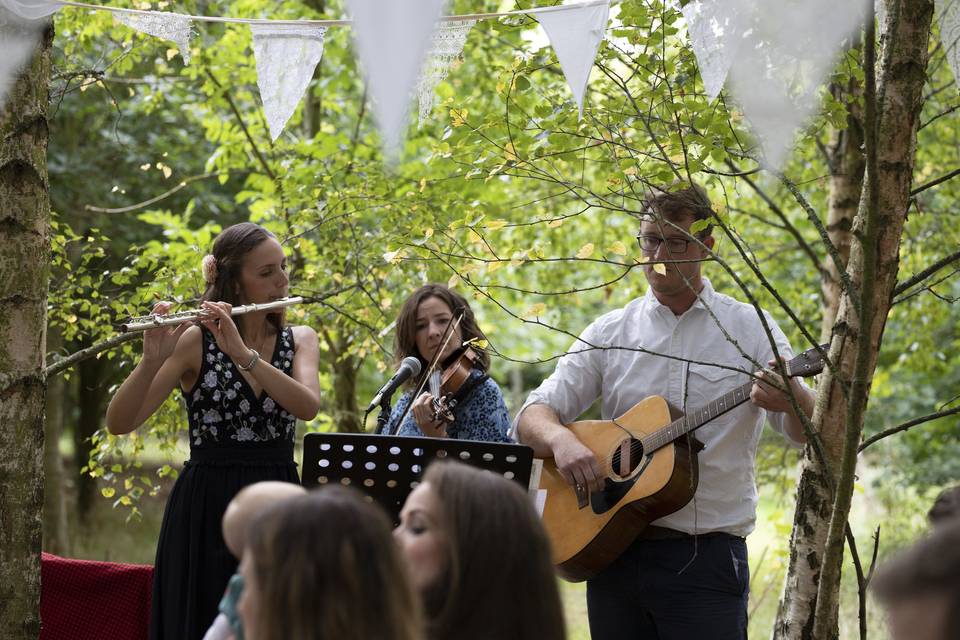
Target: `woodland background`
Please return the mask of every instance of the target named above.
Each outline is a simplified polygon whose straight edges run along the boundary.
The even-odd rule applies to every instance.
[[[816,113],[780,172],[762,168],[747,122],[733,101],[706,101],[680,13],[655,0],[623,0],[597,57],[581,120],[551,48],[525,16],[479,22],[470,35],[460,63],[437,89],[438,106],[419,130],[412,124],[401,163],[386,168],[346,28],[327,31],[324,56],[303,104],[276,143],[271,143],[260,106],[248,29],[234,25],[204,25],[193,44],[193,61],[186,67],[169,45],[113,24],[108,14],[61,9],[0,118],[0,194],[6,198],[0,327],[8,338],[4,367],[0,506],[5,512],[0,638],[36,637],[41,498],[43,550],[73,557],[151,563],[165,495],[186,453],[184,413],[175,395],[150,422],[130,437],[112,438],[103,431],[106,402],[139,356],[139,341],[117,341],[115,325],[127,316],[145,314],[156,299],[175,299],[189,309],[202,291],[200,259],[221,227],[249,219],[273,229],[291,255],[291,291],[312,301],[289,311],[292,321],[313,326],[321,337],[324,408],[305,430],[360,431],[364,404],[392,368],[392,323],[403,297],[424,281],[446,282],[471,299],[494,352],[492,372],[514,411],[591,319],[646,291],[634,239],[646,189],[692,178],[706,186],[719,215],[717,259],[703,270],[718,290],[759,303],[779,321],[797,352],[830,341],[833,370],[822,377],[813,428],[822,432],[819,449],[789,450],[769,431],[757,456],[762,503],[751,539],[751,636],[787,638],[884,638],[882,614],[862,590],[871,565],[922,534],[932,497],[960,478],[959,222],[960,98],[927,0],[886,0],[888,20],[873,42],[872,28],[841,54]],[[205,2],[113,4],[237,17],[340,17],[344,7],[324,0]],[[588,638],[581,585],[564,588],[573,638]],[[454,1],[450,14],[502,10],[491,0]],[[46,315],[45,364],[24,354],[41,346]],[[18,204],[38,213],[34,220],[8,213]]]

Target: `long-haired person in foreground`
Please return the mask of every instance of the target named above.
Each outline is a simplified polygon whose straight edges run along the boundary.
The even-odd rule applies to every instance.
[[[960,517],[951,517],[938,522],[930,533],[882,564],[870,584],[870,588],[886,610],[891,640],[957,640],[960,636]]]
[[[106,421],[111,434],[125,434],[141,426],[178,387],[185,400],[189,425],[190,456],[169,497],[158,542],[153,585],[150,637],[154,640],[200,640],[216,617],[218,602],[238,563],[225,546],[220,523],[229,501],[245,486],[264,480],[299,482],[292,454],[296,419],[311,420],[319,410],[318,339],[311,327],[285,325],[283,311],[262,311],[231,318],[231,306],[275,301],[288,295],[287,263],[282,247],[268,230],[248,222],[226,228],[214,241],[212,253],[201,260],[206,286],[201,307],[205,313],[200,326],[159,327],[144,332],[142,359],[116,392],[107,410]],[[173,305],[160,301],[152,312],[165,315]]]
[[[345,487],[333,486],[319,489],[306,496],[289,500],[260,514],[250,528],[241,568],[245,586],[238,605],[246,640],[422,640],[419,602],[410,583],[399,551],[391,539],[391,527],[386,514],[356,491]]]
[[[519,640],[562,640],[565,636],[562,608],[551,558],[548,539],[529,497],[518,484],[496,474],[453,462],[436,462],[428,468],[421,482],[408,497],[401,513],[401,525],[394,531],[409,566],[413,582],[423,598],[429,640],[471,640],[476,639]]]
[[[420,377],[409,382],[408,389],[394,407],[385,432],[411,436],[448,437],[458,439],[509,442],[510,419],[499,387],[489,375],[490,359],[483,346],[486,340],[467,301],[464,297],[442,284],[427,284],[414,291],[405,301],[397,318],[395,351],[398,363],[407,357],[417,357],[422,365]],[[454,392],[442,396],[450,411],[437,411],[435,393],[428,385],[432,363],[436,363],[437,378],[442,380],[442,373],[458,366],[469,371],[464,382]],[[414,394],[422,387],[422,393]]]

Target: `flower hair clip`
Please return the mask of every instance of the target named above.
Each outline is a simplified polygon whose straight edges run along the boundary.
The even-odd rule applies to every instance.
[[[206,283],[212,284],[216,281],[218,273],[217,260],[213,255],[208,254],[203,257],[201,264],[202,275]]]

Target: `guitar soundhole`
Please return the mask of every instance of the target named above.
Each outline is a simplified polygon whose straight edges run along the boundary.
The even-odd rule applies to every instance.
[[[634,438],[624,439],[616,449],[612,458],[612,468],[615,473],[621,477],[627,477],[638,467],[643,459],[644,454],[642,442]]]

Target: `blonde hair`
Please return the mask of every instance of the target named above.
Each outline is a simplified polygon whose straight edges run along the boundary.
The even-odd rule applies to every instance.
[[[247,531],[255,516],[268,507],[280,501],[305,494],[305,490],[302,486],[287,482],[275,481],[264,481],[249,485],[237,493],[228,505],[222,519],[222,533],[228,549],[238,560],[242,555],[247,536]]]

